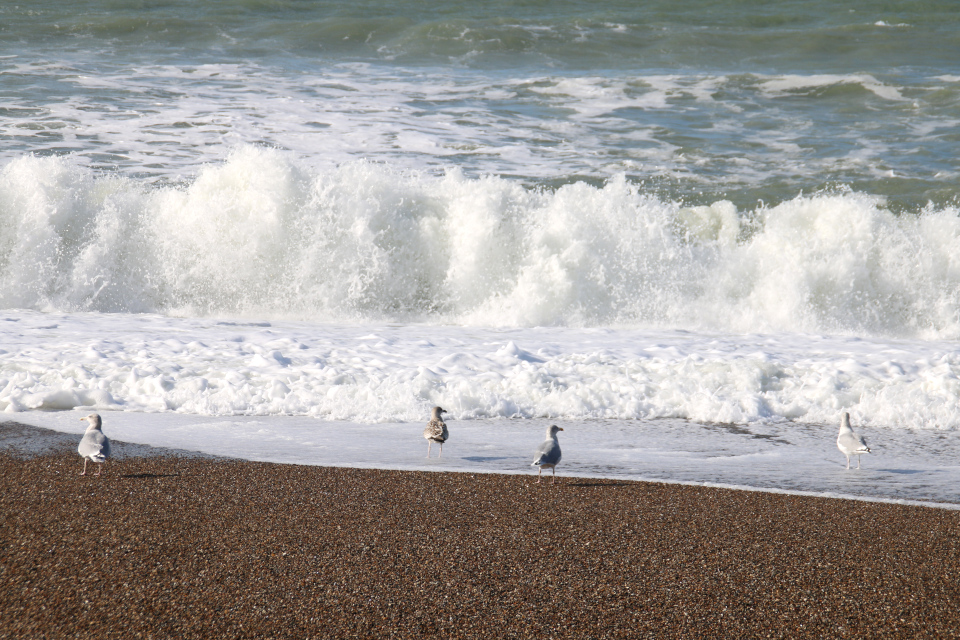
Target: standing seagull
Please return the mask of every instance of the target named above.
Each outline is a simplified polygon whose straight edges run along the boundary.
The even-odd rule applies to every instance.
[[[564,430],[556,425],[551,425],[546,432],[546,440],[539,446],[533,462],[531,466],[539,466],[537,483],[540,483],[542,470],[544,468],[553,468],[553,484],[555,484],[555,468],[561,459],[561,451],[556,432]]]
[[[78,452],[84,460],[84,467],[83,471],[80,475],[86,475],[86,467],[88,460],[98,463],[104,463],[106,458],[110,456],[111,448],[109,439],[104,435],[101,429],[102,422],[100,416],[95,413],[80,419],[90,422],[78,447]],[[101,475],[102,467],[99,467],[96,476]]]
[[[440,415],[446,411],[437,405],[432,410],[432,416],[423,433],[424,438],[428,440],[428,459],[430,456],[430,450],[432,443],[437,442],[440,446],[440,451],[438,458],[442,456],[442,445],[448,439],[449,435],[447,427]]]
[[[854,432],[851,427],[849,417],[849,413],[844,413],[842,419],[837,442],[837,446],[847,458],[847,469],[850,469],[850,455],[857,455],[858,461],[858,465],[857,469],[860,469],[860,455],[871,451],[862,436]]]

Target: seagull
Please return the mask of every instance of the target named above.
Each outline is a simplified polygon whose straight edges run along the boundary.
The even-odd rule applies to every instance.
[[[538,448],[533,462],[531,466],[539,466],[537,483],[540,483],[542,470],[544,468],[553,468],[553,482],[555,485],[555,468],[561,459],[561,451],[559,443],[557,439],[557,432],[564,430],[556,425],[551,425],[547,430],[546,435],[546,439]]]
[[[858,461],[857,469],[860,469],[860,455],[871,452],[863,437],[853,431],[850,424],[849,413],[843,413],[839,434],[837,441],[837,445],[840,450],[847,458],[847,469],[850,469],[850,455],[857,455]]]
[[[110,441],[103,433],[101,429],[102,421],[100,416],[95,413],[80,419],[82,421],[88,421],[89,425],[78,447],[78,452],[84,460],[84,469],[80,475],[85,475],[88,460],[98,463],[104,463],[106,458],[110,456],[111,448]],[[101,476],[102,466],[95,475]]]
[[[430,450],[433,442],[440,444],[440,451],[438,458],[442,456],[442,445],[448,439],[449,435],[447,427],[441,417],[445,410],[438,406],[432,408],[432,416],[423,433],[423,437],[428,440],[428,459],[430,456]]]

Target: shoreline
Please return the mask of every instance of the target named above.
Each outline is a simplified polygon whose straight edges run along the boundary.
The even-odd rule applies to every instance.
[[[683,637],[960,637],[960,512],[911,506],[672,484],[558,476],[558,485],[536,484],[532,476],[320,467],[172,455],[127,456],[108,463],[103,477],[79,477],[80,456],[66,450],[17,457],[2,451],[0,612],[0,637],[163,638],[503,637],[612,638]]]
[[[27,458],[55,454],[72,453],[80,457],[76,449],[84,433],[73,434],[10,420],[0,421],[0,454],[21,458]],[[192,450],[153,446],[110,438],[112,450],[111,460],[172,456],[180,458],[195,458],[229,460],[235,459],[225,456],[220,456]]]
[[[913,506],[960,511],[960,502],[949,502],[933,499],[862,495],[833,490],[811,490],[758,486],[717,481],[681,480],[639,475],[630,477],[572,472],[566,468],[559,477],[574,479],[642,482],[754,492]],[[328,461],[304,463],[253,459],[241,456],[224,456],[192,450],[157,446],[128,442],[111,438],[114,448],[113,459],[121,459],[127,457],[148,457],[168,455],[179,457],[204,458],[324,467],[375,470],[419,471],[431,472],[523,476],[533,475],[533,471],[498,469],[414,469],[361,462],[333,463]],[[74,451],[83,433],[71,434],[44,427],[9,420],[0,422],[0,452],[7,450],[17,455],[33,455],[56,452]]]

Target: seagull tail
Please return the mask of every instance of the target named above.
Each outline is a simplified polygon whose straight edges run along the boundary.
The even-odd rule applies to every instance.
[[[96,454],[92,454],[88,457],[93,461],[98,463],[102,463],[105,462],[106,458],[102,453],[94,453]]]

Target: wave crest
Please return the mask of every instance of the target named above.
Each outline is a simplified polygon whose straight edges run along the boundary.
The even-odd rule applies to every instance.
[[[131,179],[99,175],[64,158],[20,157],[0,171],[0,297],[1,307],[46,310],[286,317],[338,321],[395,321],[500,326],[653,326],[744,332],[793,331],[952,339],[960,336],[960,220],[954,207],[896,215],[885,209],[883,198],[847,191],[801,196],[775,206],[740,212],[726,200],[697,208],[660,200],[621,176],[598,188],[582,182],[538,191],[495,176],[469,180],[454,169],[442,177],[400,172],[379,163],[354,162],[323,172],[298,165],[281,151],[241,146],[222,164],[208,166],[186,187],[152,186]]]

